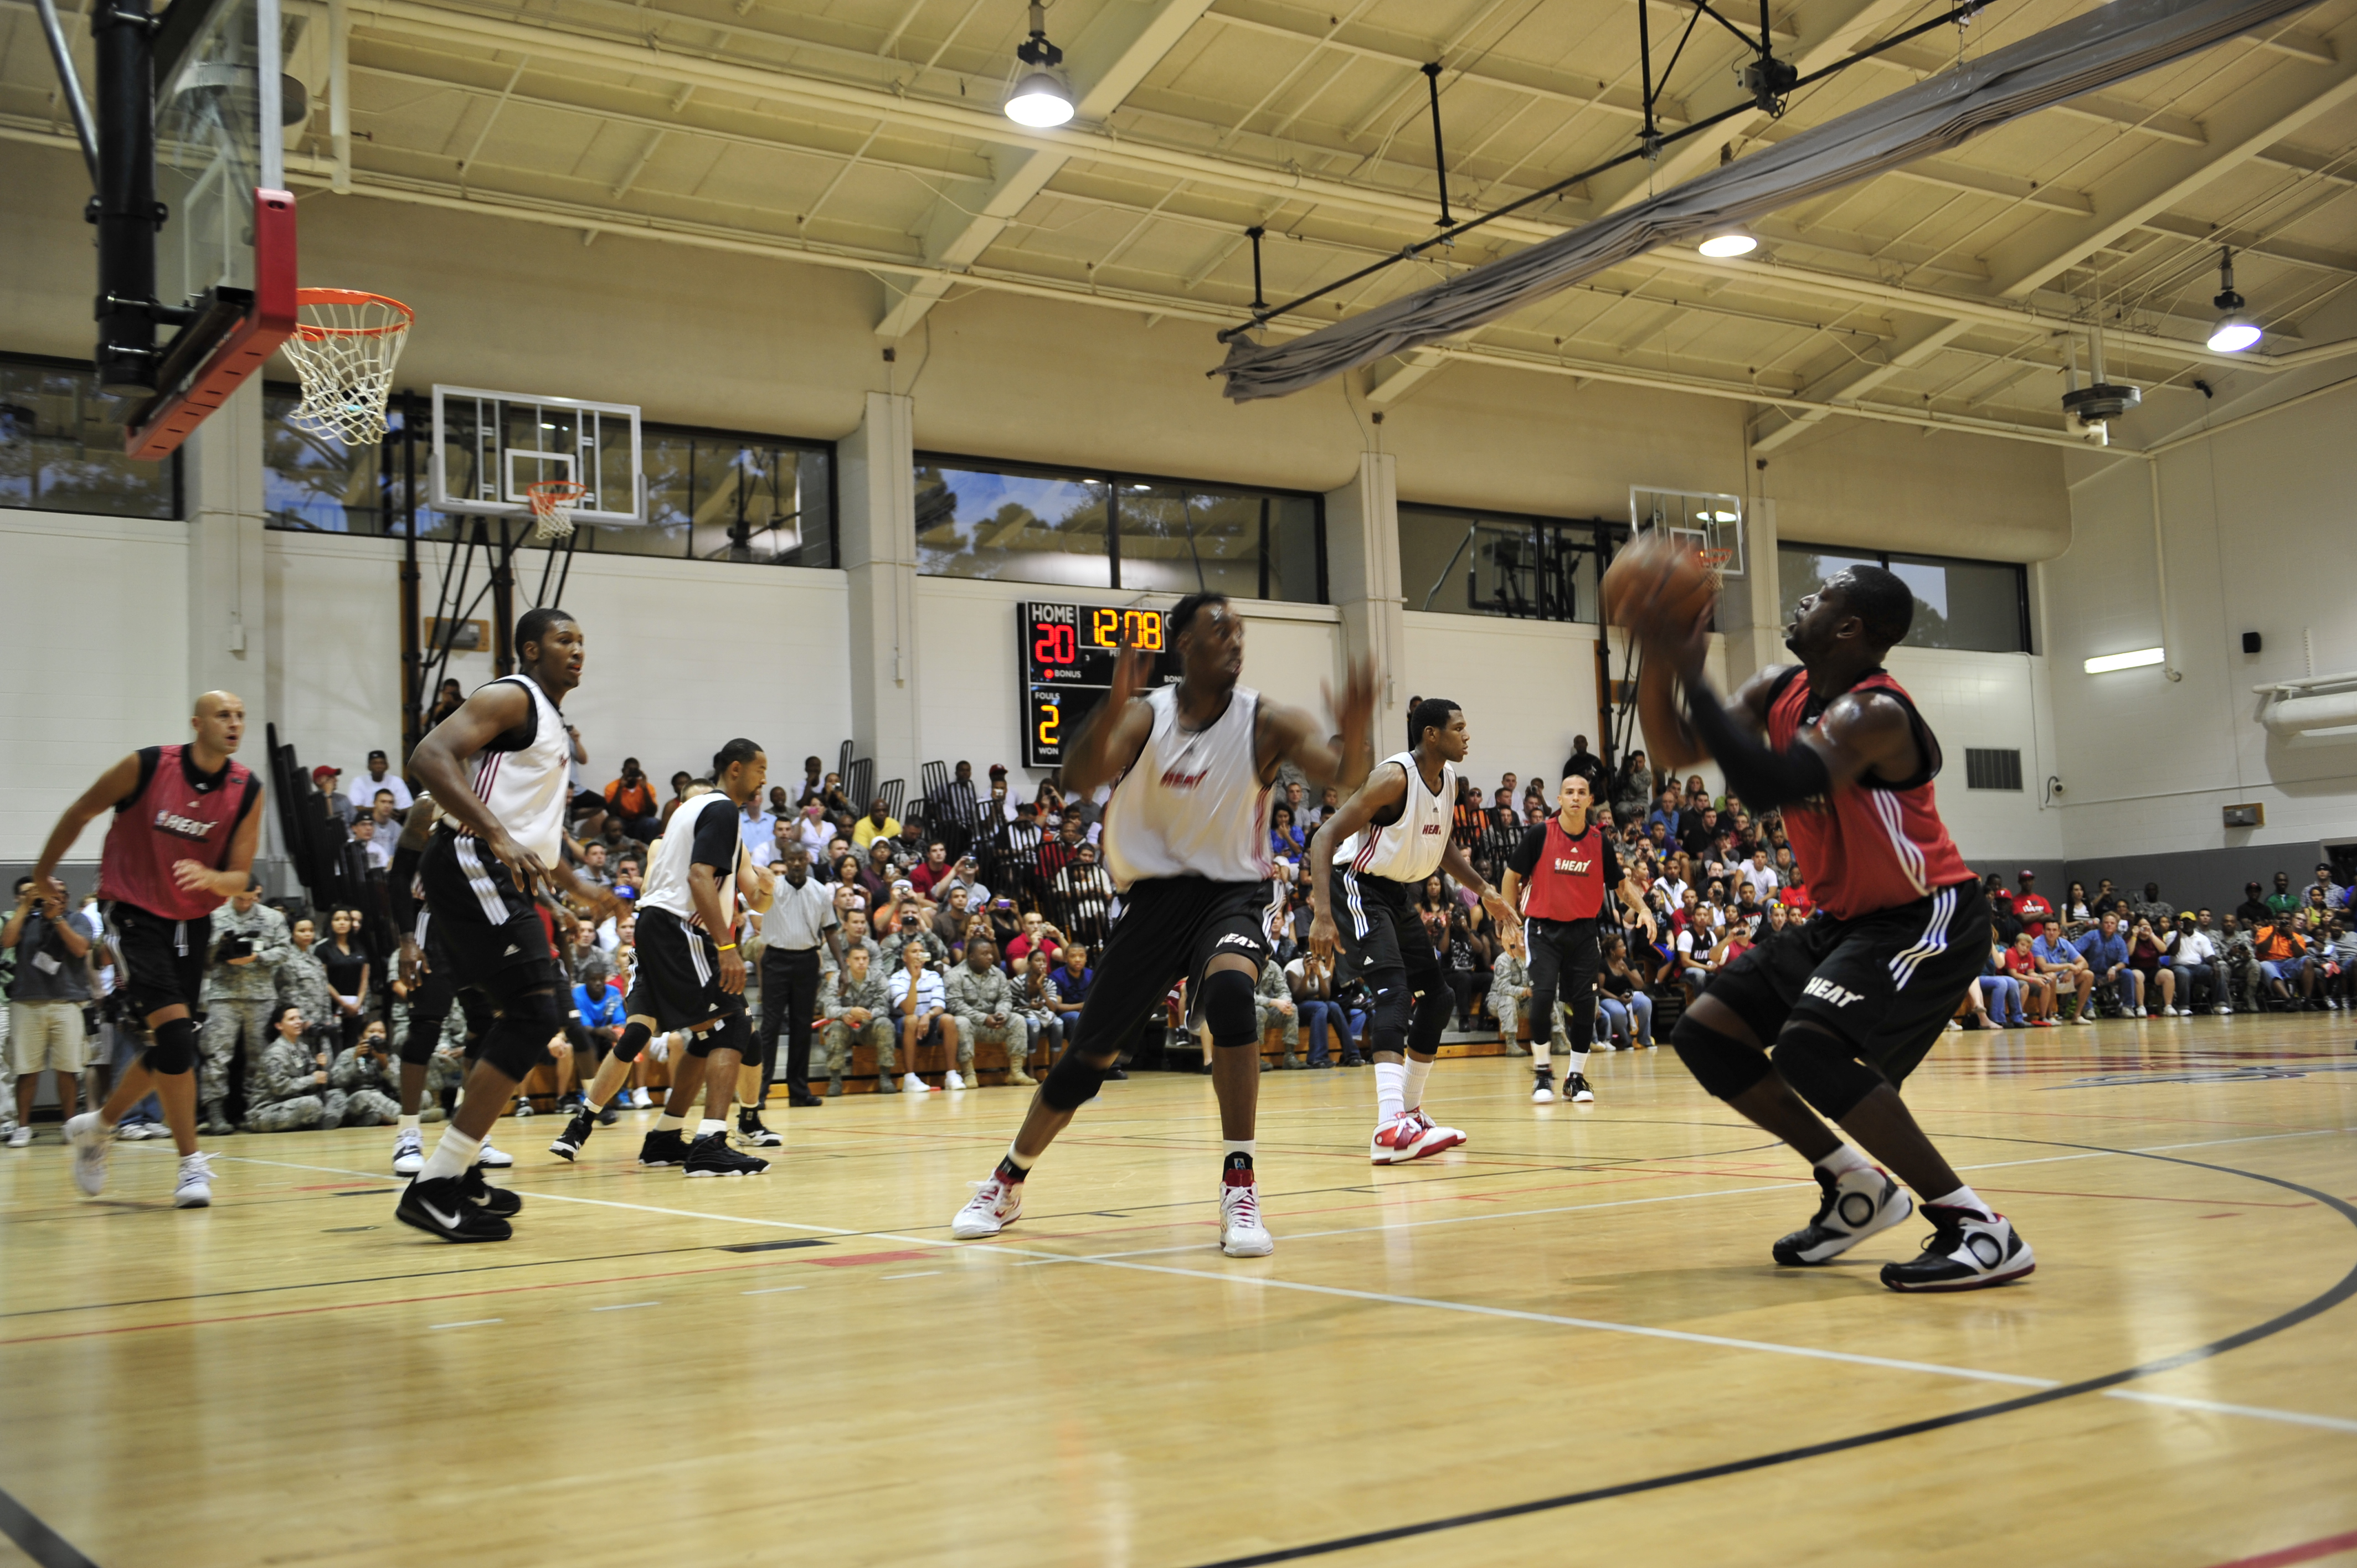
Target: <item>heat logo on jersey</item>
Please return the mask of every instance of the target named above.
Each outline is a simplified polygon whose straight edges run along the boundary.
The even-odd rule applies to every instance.
[[[1570,860],[1559,858],[1554,861],[1554,869],[1559,873],[1586,874],[1592,863],[1588,860]]]
[[[1803,987],[1803,993],[1827,1002],[1837,1007],[1845,1006],[1862,999],[1863,993],[1849,990],[1822,977],[1813,977]]]
[[[209,839],[212,824],[180,816],[167,811],[158,810],[153,824],[157,831],[201,843]]]
[[[1163,788],[1172,789],[1191,789],[1199,786],[1208,775],[1208,770],[1188,773],[1173,768],[1165,772],[1158,781]]]

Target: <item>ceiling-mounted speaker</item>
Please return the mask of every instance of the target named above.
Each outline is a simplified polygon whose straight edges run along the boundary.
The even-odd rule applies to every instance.
[[[2245,631],[2241,634],[2241,644],[2243,651],[2247,654],[2256,654],[2262,650],[2262,635],[2255,631]]]

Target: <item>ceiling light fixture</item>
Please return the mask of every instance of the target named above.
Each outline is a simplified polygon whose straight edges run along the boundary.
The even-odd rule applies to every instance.
[[[2234,287],[2230,249],[2222,248],[2220,256],[2221,291],[2212,300],[2220,314],[2206,346],[2214,352],[2229,353],[2241,352],[2255,345],[2263,336],[2260,328],[2244,314],[2246,302]]]
[[[2087,674],[2102,673],[2160,664],[2165,660],[2165,650],[2159,647],[2085,659],[2083,668]]]
[[[1046,38],[1044,5],[1035,0],[1030,5],[1028,38],[1017,50],[1017,60],[1033,68],[1021,78],[1003,108],[1007,118],[1029,128],[1050,128],[1067,124],[1074,115],[1074,107],[1068,89],[1053,70],[1063,59],[1063,52]]]
[[[1727,226],[1713,231],[1696,247],[1703,255],[1717,258],[1729,258],[1747,254],[1758,248],[1759,241],[1741,226]]]

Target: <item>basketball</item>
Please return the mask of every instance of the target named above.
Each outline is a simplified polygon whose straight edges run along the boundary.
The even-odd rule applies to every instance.
[[[1617,554],[1600,582],[1600,598],[1607,624],[1628,627],[1643,635],[1654,629],[1681,629],[1692,626],[1717,596],[1717,577],[1703,563],[1698,552],[1655,531],[1641,534]]]

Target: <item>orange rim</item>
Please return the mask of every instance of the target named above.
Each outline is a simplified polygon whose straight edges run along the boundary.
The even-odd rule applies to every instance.
[[[296,291],[297,308],[307,306],[360,306],[372,304],[383,306],[397,313],[400,320],[371,327],[341,327],[299,322],[296,332],[304,338],[316,340],[331,337],[381,337],[405,331],[414,324],[414,311],[406,305],[391,297],[366,292],[332,288],[301,288]]]

